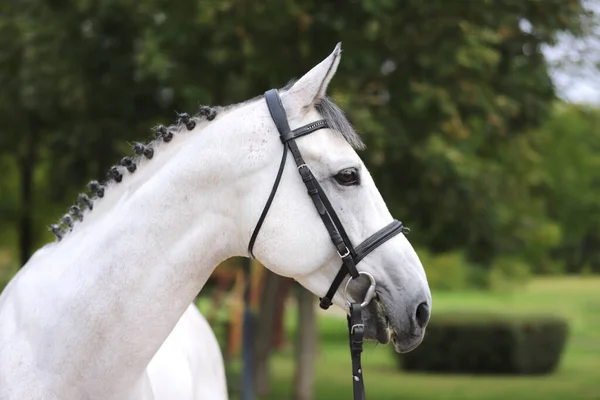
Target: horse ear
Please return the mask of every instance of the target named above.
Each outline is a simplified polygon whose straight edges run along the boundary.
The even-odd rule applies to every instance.
[[[340,61],[341,55],[341,42],[336,45],[332,53],[298,80],[286,93],[302,108],[311,106],[326,94],[327,88],[336,71]]]

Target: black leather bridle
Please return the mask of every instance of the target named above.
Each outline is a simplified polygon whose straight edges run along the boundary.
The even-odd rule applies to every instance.
[[[326,295],[320,299],[320,307],[327,310],[332,303],[333,298],[347,274],[351,274],[346,286],[346,290],[350,281],[357,278],[361,275],[365,275],[370,279],[371,284],[362,303],[349,302],[348,328],[352,363],[354,400],[365,400],[364,384],[362,376],[361,355],[363,346],[364,326],[362,319],[362,308],[366,306],[375,295],[375,280],[371,274],[357,270],[356,265],[370,253],[378,247],[405,229],[400,221],[395,220],[368,238],[356,247],[353,246],[329,200],[315,177],[303,159],[295,139],[323,128],[329,128],[326,120],[319,120],[308,124],[292,131],[289,126],[286,114],[276,89],[271,89],[265,93],[264,97],[273,120],[279,132],[281,141],[283,145],[283,154],[277,175],[270,194],[251,237],[248,248],[249,255],[253,258],[253,247],[260,229],[265,219],[278,187],[285,167],[287,156],[289,150],[294,158],[298,171],[342,261],[342,266],[333,281]]]

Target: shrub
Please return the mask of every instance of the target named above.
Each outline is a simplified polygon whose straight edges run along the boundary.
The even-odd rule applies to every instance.
[[[407,354],[398,355],[401,367],[406,370],[413,371],[496,374],[544,374],[552,372],[558,364],[568,335],[568,326],[564,320],[555,316],[532,315],[474,314],[447,314],[434,316],[428,326],[426,336],[418,348]]]
[[[529,265],[521,259],[517,257],[505,256],[501,256],[494,259],[489,269],[487,278],[488,280],[488,288],[496,290],[511,289],[519,286],[529,281],[531,274]]]
[[[419,257],[426,270],[429,285],[432,289],[439,290],[454,290],[470,288],[470,273],[471,267],[465,259],[463,253],[459,251],[435,254],[431,253],[426,249],[422,248],[416,250]]]
[[[518,257],[502,256],[494,258],[489,265],[482,265],[474,263],[468,260],[463,251],[454,251],[434,253],[425,248],[415,248],[426,271],[429,285],[432,290],[439,291],[449,291],[467,289],[492,289],[496,290],[510,288],[528,281],[531,275],[530,267],[524,260]]]

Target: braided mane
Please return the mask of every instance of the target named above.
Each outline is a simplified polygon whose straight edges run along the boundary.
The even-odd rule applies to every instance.
[[[124,167],[130,173],[134,173],[137,169],[139,163],[143,158],[152,159],[154,155],[154,150],[162,143],[166,143],[170,142],[175,134],[178,134],[186,130],[189,131],[193,130],[199,122],[206,121],[212,121],[217,115],[217,107],[201,106],[197,114],[192,117],[186,113],[178,113],[176,124],[166,127],[160,124],[154,128],[155,134],[155,139],[146,144],[138,142],[133,142],[134,157],[125,156],[121,159],[118,165],[111,166],[107,174],[107,179],[103,181],[95,180],[90,181],[87,186],[90,194],[80,193],[76,204],[71,206],[68,212],[62,216],[58,222],[49,226],[49,230],[55,235],[56,241],[61,241],[65,235],[72,231],[76,221],[82,221],[85,213],[93,210],[94,203],[103,198],[110,182],[118,183],[122,181],[123,176],[118,167]]]
[[[119,167],[124,167],[130,173],[134,173],[137,169],[139,162],[142,158],[153,159],[154,149],[162,143],[167,143],[171,141],[175,134],[193,130],[200,121],[211,121],[216,117],[218,112],[222,113],[236,107],[262,99],[262,94],[244,102],[223,107],[200,106],[198,113],[192,117],[186,113],[177,114],[176,124],[166,127],[160,124],[154,128],[156,139],[146,144],[135,142],[133,146],[134,157],[124,156],[117,165],[111,166],[107,174],[107,180],[103,181],[93,180],[88,183],[89,195],[82,193],[78,195],[77,204],[70,207],[68,212],[61,217],[58,223],[50,225],[49,229],[55,236],[58,242],[68,233],[72,231],[76,221],[82,221],[86,210],[91,211],[95,202],[104,197],[109,182],[118,183],[122,181],[123,176]],[[342,110],[329,97],[324,96],[314,106],[335,133],[341,134],[344,139],[357,150],[362,150],[365,146],[360,136],[355,130]],[[289,90],[296,81],[292,80],[280,90]]]

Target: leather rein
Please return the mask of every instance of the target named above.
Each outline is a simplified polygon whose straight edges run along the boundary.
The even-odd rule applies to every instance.
[[[252,250],[260,229],[266,217],[277,190],[285,167],[288,151],[292,154],[298,171],[315,206],[325,226],[342,262],[342,266],[333,281],[326,295],[320,299],[320,307],[325,310],[330,307],[334,296],[346,276],[350,275],[344,291],[346,295],[349,282],[363,274],[370,279],[370,285],[362,303],[351,302],[346,300],[349,308],[347,317],[352,365],[354,400],[365,400],[365,390],[362,376],[361,355],[363,348],[364,326],[362,319],[362,308],[369,304],[375,294],[376,282],[372,275],[366,272],[357,270],[356,265],[370,253],[390,239],[406,229],[400,221],[395,220],[369,237],[357,246],[353,246],[339,218],[322,188],[303,159],[295,139],[321,129],[329,127],[325,120],[319,120],[308,124],[294,130],[290,129],[285,111],[277,90],[271,88],[264,96],[272,118],[279,132],[281,141],[283,145],[283,154],[277,175],[270,194],[253,232],[248,247],[249,257],[254,258]]]

